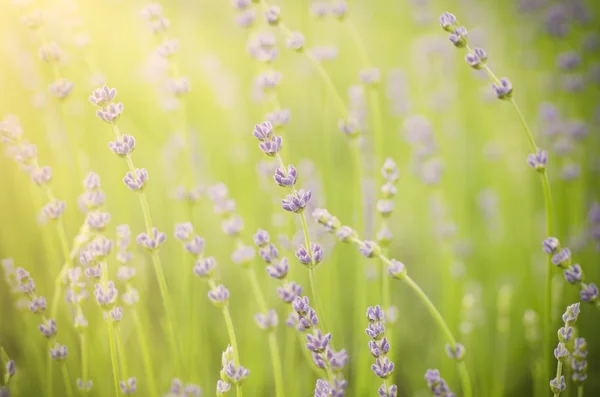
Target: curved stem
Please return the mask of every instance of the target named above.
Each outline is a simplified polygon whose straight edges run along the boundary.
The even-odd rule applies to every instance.
[[[236,337],[232,320],[230,313],[226,305],[222,310],[226,325],[231,345],[233,349],[234,353],[234,362],[237,368],[240,364],[238,347]],[[242,397],[243,392],[242,391],[242,386],[236,383],[236,393],[237,397]]]
[[[83,331],[79,335],[80,340],[81,360],[81,371],[82,381],[85,388],[87,385],[89,371],[87,355],[87,350],[86,337]]]
[[[152,370],[152,362],[145,333],[145,328],[136,310],[132,310],[135,326],[140,347],[145,374],[146,380],[151,396],[155,397],[159,396],[158,390],[156,384],[155,377]]]
[[[54,364],[51,356],[49,353],[49,349],[52,347],[50,338],[47,343],[46,356],[47,356],[46,365],[46,392],[49,397],[53,397],[54,391],[53,378],[52,374],[53,364]]]
[[[112,371],[115,390],[115,395],[119,396],[120,393],[118,369],[117,354],[115,342],[114,337],[114,332],[109,313],[105,311],[104,314],[106,318],[106,322],[108,331],[109,345]]]
[[[276,393],[276,397],[284,397],[284,387],[283,380],[282,367],[277,339],[275,331],[271,331],[268,336],[269,340],[270,349],[272,362]]]
[[[175,317],[164,272],[160,258],[157,251],[153,251],[151,257],[161,296],[162,303],[167,316],[167,337],[175,365],[177,374],[181,372],[181,365],[180,361],[181,357],[180,350],[175,334]],[[151,236],[153,225],[147,198],[143,190],[139,190],[138,195],[143,214],[144,220],[146,227],[146,232]],[[125,157],[130,172],[135,175],[135,166],[130,154]],[[116,124],[110,123],[117,138],[122,136],[121,132]]]
[[[115,337],[119,360],[121,372],[121,379],[127,383],[128,375],[127,366],[125,354],[125,349],[120,332],[120,327],[113,322],[112,324]]]
[[[559,360],[557,364],[556,377],[557,380],[561,380],[560,379],[562,375],[562,368],[563,364],[561,360]],[[555,397],[559,397],[560,393],[553,393],[553,396]]]
[[[62,375],[63,375],[63,380],[65,385],[65,389],[66,397],[71,397],[73,396],[73,392],[70,378],[68,370],[67,363],[65,362],[61,362],[63,363],[60,363]]]

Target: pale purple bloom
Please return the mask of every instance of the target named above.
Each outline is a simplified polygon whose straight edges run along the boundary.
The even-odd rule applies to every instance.
[[[97,303],[105,310],[112,308],[118,296],[118,291],[115,286],[113,281],[108,281],[108,283],[104,286],[100,284],[95,285],[94,293]]]
[[[296,168],[292,165],[288,165],[287,172],[280,167],[275,170],[274,179],[279,186],[286,187],[290,187],[295,185],[297,177],[297,172]]]
[[[123,180],[123,181],[130,189],[135,191],[143,189],[148,179],[148,172],[143,168],[141,169],[135,169],[133,173],[128,171]]]
[[[254,260],[255,252],[254,247],[243,245],[238,248],[232,253],[231,258],[232,262],[237,265],[246,265],[252,262],[253,258]]]
[[[74,87],[74,82],[65,79],[61,79],[50,84],[48,88],[50,93],[54,96],[59,99],[64,99],[68,97]]]
[[[249,376],[249,370],[244,367],[240,365],[240,366],[236,367],[233,361],[229,361],[223,368],[225,376],[229,379],[228,380],[235,384],[239,384]]]
[[[302,212],[312,197],[312,193],[309,191],[305,191],[301,189],[292,194],[288,194],[285,199],[281,201],[283,209],[287,211],[292,212],[298,213]]]
[[[306,341],[307,339],[306,348],[309,350],[316,353],[321,353],[325,351],[332,337],[331,333],[323,334],[321,330],[316,329],[313,334],[306,334]]]
[[[333,392],[333,391],[330,384],[325,380],[321,379],[317,379],[314,393],[314,397],[331,397]]]
[[[580,304],[579,302],[568,306],[565,312],[562,316],[562,319],[565,324],[570,325],[576,322],[579,314],[580,312]]]
[[[369,323],[367,328],[365,331],[366,333],[371,339],[378,340],[383,338],[385,331],[385,327],[382,322],[377,322],[375,323]]]
[[[193,269],[194,273],[200,277],[207,278],[211,278],[216,267],[216,260],[212,257],[200,258],[196,261]]]
[[[271,25],[277,25],[280,19],[280,10],[278,6],[271,6],[264,14],[266,22]]]
[[[244,225],[243,220],[239,215],[234,215],[229,218],[223,220],[221,226],[224,233],[229,236],[237,236],[242,230]]]
[[[255,245],[256,245],[261,248],[265,247],[269,242],[270,241],[270,237],[268,232],[262,229],[258,229],[256,233],[255,233],[253,237]]]
[[[394,363],[390,361],[385,355],[383,358],[377,358],[375,364],[372,365],[371,368],[375,374],[379,377],[384,379],[390,376],[394,370]]]
[[[580,265],[579,264],[575,264],[571,266],[564,270],[564,277],[567,282],[571,284],[576,284],[581,282],[583,278],[583,272]]]
[[[302,287],[293,281],[288,283],[283,284],[281,287],[277,287],[277,291],[279,296],[284,302],[288,303],[292,303],[302,292]]]
[[[49,166],[43,166],[43,167],[36,169],[32,170],[31,174],[30,175],[32,180],[39,186],[44,185],[49,183],[52,178],[52,168]]]
[[[64,212],[66,208],[66,204],[64,201],[60,201],[56,199],[53,199],[42,208],[42,212],[45,217],[55,220],[59,218]]]
[[[580,297],[582,301],[587,302],[595,302],[598,298],[599,291],[597,286],[595,284],[591,283],[584,287],[580,292]]]
[[[445,12],[445,13],[441,15],[439,19],[441,27],[448,32],[452,32],[457,24],[457,20],[455,16],[449,12]]]
[[[124,105],[120,102],[116,104],[111,103],[105,107],[100,108],[96,111],[96,115],[102,120],[110,124],[116,123],[120,117],[124,109]]]
[[[222,285],[219,285],[209,291],[208,294],[209,299],[217,306],[223,306],[227,305],[230,295],[228,290]]]
[[[467,44],[467,39],[468,33],[467,29],[463,26],[459,26],[454,29],[454,30],[449,33],[448,39],[452,42],[455,47],[460,48],[464,48]]]
[[[266,263],[271,264],[271,263],[279,258],[279,253],[276,247],[272,244],[269,244],[259,249],[259,254],[261,257]]]
[[[311,243],[311,252],[310,254],[304,245],[300,245],[296,251],[295,255],[302,264],[307,265],[315,265],[321,262],[323,255],[323,249],[319,244],[315,243]]]
[[[562,249],[552,256],[551,260],[554,265],[561,267],[565,267],[569,265],[571,260],[571,252],[569,248],[562,248]]]
[[[550,255],[555,253],[558,248],[560,247],[560,243],[558,239],[554,237],[547,237],[542,243],[543,248],[544,252]]]
[[[550,381],[550,387],[551,391],[555,394],[559,394],[566,389],[565,377],[561,375],[560,379],[555,378]]]
[[[459,361],[463,359],[465,353],[465,349],[463,345],[459,343],[457,343],[454,347],[448,344],[446,344],[446,352],[449,358]]]
[[[216,391],[218,397],[222,396],[226,393],[231,389],[231,384],[222,380],[218,380],[217,382]]]
[[[109,142],[108,146],[114,153],[120,156],[126,156],[132,153],[134,150],[136,142],[134,137],[126,134],[119,137],[114,141]]]
[[[197,256],[202,254],[204,252],[205,246],[205,240],[202,238],[196,235],[194,235],[190,240],[185,242],[184,245],[184,249],[188,252],[192,254]]]
[[[303,49],[305,43],[305,39],[302,33],[298,32],[292,32],[290,36],[288,37],[286,41],[286,45],[289,49],[297,51],[299,51]]]
[[[287,276],[289,269],[289,265],[287,260],[288,259],[284,257],[277,263],[267,266],[266,270],[270,277],[277,279],[283,279]]]
[[[276,329],[278,322],[278,317],[276,311],[271,309],[267,314],[259,313],[255,315],[255,321],[260,328],[265,330],[270,329]]]
[[[44,323],[39,325],[38,329],[42,334],[42,335],[48,339],[53,337],[55,336],[57,332],[56,321],[53,319],[49,319]]]
[[[55,361],[62,361],[66,359],[68,354],[68,350],[67,346],[56,343],[53,348],[50,348],[50,354],[51,358]]]
[[[136,242],[142,247],[150,251],[156,250],[163,244],[166,239],[166,234],[160,231],[155,227],[153,227],[150,235],[146,233],[139,234],[136,238]]]
[[[91,96],[89,97],[89,101],[99,107],[103,107],[109,103],[113,101],[116,96],[117,92],[116,88],[109,89],[106,85],[101,88],[98,88],[93,91]]]
[[[87,214],[86,223],[92,231],[100,232],[104,230],[110,221],[110,214],[106,212],[91,212]]]
[[[512,96],[513,88],[511,82],[506,78],[502,78],[499,83],[499,85],[493,83],[492,88],[497,98],[505,100],[506,99],[510,99]]]
[[[364,242],[359,248],[360,253],[366,257],[368,258],[372,258],[377,257],[381,254],[381,250],[380,248],[375,242],[371,241],[364,241]]]
[[[40,314],[44,312],[46,310],[47,304],[45,297],[41,296],[39,297],[34,297],[32,298],[30,303],[29,304],[29,308],[32,313],[36,314]]]

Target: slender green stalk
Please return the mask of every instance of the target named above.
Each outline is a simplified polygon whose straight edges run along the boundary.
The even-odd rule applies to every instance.
[[[454,349],[456,349],[457,343],[455,338],[445,321],[443,317],[432,302],[427,295],[414,280],[405,274],[402,279],[408,286],[418,297],[426,307],[445,337],[449,345]],[[471,383],[468,370],[464,362],[461,360],[456,362],[458,369],[464,397],[471,397],[472,395]],[[386,256],[379,254],[380,259],[386,266],[393,266],[393,263]],[[351,241],[359,246],[363,246],[364,242],[357,238],[353,238]]]
[[[80,343],[81,365],[81,372],[82,380],[84,387],[88,387],[86,386],[89,376],[89,370],[88,363],[86,337],[84,332],[80,332],[79,335]]]
[[[119,325],[112,321],[113,332],[115,336],[117,351],[118,353],[119,365],[121,372],[121,379],[126,382],[128,378],[128,374],[126,358],[125,353],[125,347],[122,339]]]
[[[154,397],[158,397],[159,395],[154,374],[152,368],[152,361],[145,333],[145,328],[136,310],[131,310],[132,313],[137,334],[137,338],[139,342],[145,374],[145,380],[148,385],[150,395]]]
[[[48,351],[52,346],[50,338],[47,342],[46,357],[46,378],[45,382],[46,386],[46,392],[49,397],[53,397],[54,393],[53,376],[52,372],[53,366],[53,361],[51,356]]]
[[[277,338],[275,331],[271,331],[268,336],[271,355],[271,359],[273,367],[274,378],[275,382],[276,396],[279,397],[284,397],[284,388],[283,381],[282,366],[279,349],[278,345]]]
[[[543,374],[543,379],[548,379],[551,360],[551,353],[550,344],[552,324],[551,311],[552,313],[552,275],[553,267],[550,256],[547,261],[547,269],[543,315],[544,316],[542,329],[543,335],[543,346],[542,353],[544,361]],[[553,226],[553,210],[550,186],[546,170],[540,173],[542,180],[543,187],[546,217],[546,236],[550,237],[554,235]],[[535,153],[538,149],[534,136],[520,108],[514,98],[510,98],[510,102],[514,109],[524,130],[531,150]],[[483,65],[483,69],[496,84],[500,84],[500,80],[487,65]],[[472,50],[468,45],[466,48],[470,53]]]
[[[584,395],[584,390],[583,385],[579,385],[577,388],[577,397],[583,397]]]
[[[177,372],[181,372],[181,359],[180,348],[175,331],[175,316],[166,280],[160,258],[158,252],[154,251],[151,256],[152,261],[159,288],[164,309],[167,315],[167,337]],[[152,232],[153,224],[146,195],[141,189],[137,192],[142,210],[147,233],[151,236]],[[129,153],[125,158],[130,172],[135,176],[135,166]],[[117,125],[111,122],[114,133],[118,139],[123,137]]]
[[[556,379],[559,381],[562,375],[562,370],[563,364],[561,360],[558,360],[556,374]],[[553,393],[553,396],[555,397],[559,397],[560,393]]]
[[[117,353],[116,348],[114,337],[114,332],[109,313],[105,311],[106,321],[108,333],[110,354],[111,358],[111,365],[112,369],[113,379],[115,390],[115,394],[117,397],[120,393],[118,369]]]
[[[63,380],[65,387],[65,391],[66,397],[73,397],[73,391],[71,383],[71,380],[69,375],[67,363],[63,362],[64,363],[60,363]]]
[[[275,383],[276,393],[277,397],[283,397],[284,391],[282,368],[281,361],[277,339],[277,336],[274,330],[270,330],[268,335],[271,358]],[[259,305],[260,310],[266,315],[268,311],[267,304],[257,279],[254,267],[248,267],[247,270],[252,288]]]

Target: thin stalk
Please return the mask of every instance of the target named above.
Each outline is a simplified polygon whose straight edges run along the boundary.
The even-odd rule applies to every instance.
[[[65,385],[65,389],[66,397],[73,397],[73,392],[70,378],[68,370],[67,364],[68,363],[64,362],[60,364],[63,378],[63,381]]]
[[[152,366],[152,361],[148,347],[147,339],[145,333],[145,328],[136,310],[132,310],[135,326],[140,347],[145,374],[146,380],[151,396],[158,397],[159,393],[156,384],[155,377],[153,373]]]
[[[270,330],[268,335],[271,358],[275,383],[276,393],[277,397],[283,397],[284,391],[282,368],[281,361],[277,339],[277,335],[275,334],[275,330]],[[247,271],[249,275],[250,282],[260,309],[266,315],[268,311],[267,304],[261,289],[253,267],[248,267]]]
[[[405,274],[402,279],[408,286],[418,297],[426,307],[440,329],[445,336],[447,341],[452,348],[456,349],[457,342],[454,336],[445,321],[443,317],[432,302],[427,295],[414,280]],[[463,360],[456,362],[458,369],[464,397],[471,397],[472,393],[471,384],[468,370]],[[384,255],[380,254],[379,257],[384,264],[388,266],[393,266],[392,262]],[[352,241],[356,244],[360,246],[364,245],[364,242],[355,237]]]
[[[53,367],[53,361],[51,356],[49,353],[49,349],[52,347],[50,339],[49,341],[48,339],[46,353],[47,358],[46,363],[46,383],[45,381],[46,387],[46,391],[49,397],[53,397],[54,391],[52,371]]]
[[[278,345],[277,338],[275,331],[271,331],[268,336],[269,340],[270,349],[275,383],[276,395],[278,397],[284,397],[284,390],[283,381],[282,366],[279,349]]]
[[[81,371],[82,381],[85,387],[88,380],[89,374],[87,351],[86,337],[84,332],[80,332],[79,337],[80,341],[81,361]]]
[[[176,372],[181,372],[181,367],[178,340],[175,335],[175,317],[164,272],[158,252],[154,251],[151,256],[152,262],[157,280],[164,309],[167,315],[167,336],[172,355],[176,366]],[[138,195],[144,218],[147,233],[151,236],[153,225],[147,198],[143,190],[139,190]],[[135,166],[129,153],[125,158],[130,172],[135,176]],[[113,123],[110,123],[117,138],[121,138],[122,135],[117,125]]]
[[[226,325],[230,341],[234,351],[234,362],[237,368],[240,364],[238,347],[234,329],[232,319],[229,311],[226,305],[222,310]],[[237,397],[242,397],[243,393],[241,384],[236,384],[236,393]]]
[[[120,366],[121,372],[121,379],[126,382],[128,378],[128,374],[127,365],[125,354],[125,347],[122,339],[119,325],[112,322],[113,330],[115,336],[116,344]]]
[[[579,385],[577,388],[577,397],[583,397],[584,395],[584,390],[583,385]]]
[[[562,370],[563,364],[561,360],[558,360],[556,374],[556,379],[559,381],[562,375]],[[559,397],[560,393],[554,393],[553,396],[555,397]]]
[[[115,390],[115,395],[119,397],[119,389],[120,391],[119,382],[118,367],[116,346],[115,344],[113,328],[109,313],[105,311],[104,313],[106,317],[106,322],[108,331],[109,345],[111,360],[111,364],[114,384]]]
[[[543,310],[543,347],[542,351],[544,364],[543,371],[543,379],[548,379],[551,360],[551,351],[550,346],[552,323],[551,313],[552,311],[552,275],[553,265],[548,257],[548,262],[546,280],[546,287]],[[543,184],[546,218],[546,236],[549,237],[553,236],[553,212],[550,185],[545,169],[541,174]],[[514,109],[524,130],[531,150],[535,153],[538,149],[534,136],[520,108],[514,98],[510,98],[510,102]],[[499,84],[500,80],[487,65],[483,65],[483,69],[494,82]],[[472,50],[468,45],[466,48],[470,53]]]

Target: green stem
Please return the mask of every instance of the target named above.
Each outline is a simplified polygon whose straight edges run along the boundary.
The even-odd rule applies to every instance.
[[[222,310],[223,314],[226,324],[228,335],[229,335],[230,343],[233,349],[234,362],[237,368],[240,366],[240,362],[237,341],[234,328],[232,319],[229,311],[226,305]],[[242,397],[243,392],[242,390],[242,386],[236,383],[236,393],[237,397]]]
[[[132,310],[135,326],[140,347],[145,374],[147,384],[150,391],[150,395],[154,397],[159,397],[158,389],[157,388],[154,374],[152,368],[152,361],[148,347],[147,339],[145,333],[145,327],[144,327],[137,311],[136,310]]]
[[[180,351],[175,332],[175,318],[167,284],[160,258],[157,251],[153,251],[151,256],[153,265],[159,288],[164,309],[167,315],[167,337],[175,365],[176,372],[181,373],[181,364],[180,360],[182,356],[179,352]],[[147,232],[150,236],[152,232],[153,224],[148,203],[147,198],[142,189],[138,193],[139,199],[143,214]],[[130,154],[125,157],[130,172],[135,175],[135,166]],[[116,124],[111,124],[114,132],[118,139],[122,136],[121,132]]]
[[[281,361],[277,339],[277,335],[275,334],[275,330],[271,330],[268,335],[271,358],[275,383],[276,393],[277,397],[283,397],[284,393],[283,378]],[[248,267],[247,271],[249,275],[250,282],[260,309],[267,316],[268,308],[265,299],[256,276],[255,269],[252,267]]]
[[[118,369],[117,354],[112,323],[112,321],[110,318],[110,314],[105,310],[104,314],[106,318],[106,322],[108,331],[109,345],[111,360],[111,364],[114,384],[115,390],[115,395],[119,397],[120,391]]]
[[[558,360],[556,374],[556,379],[559,381],[562,375],[562,368],[563,364],[561,360]],[[553,393],[554,397],[559,397],[560,393]]]
[[[79,335],[80,340],[81,360],[81,366],[82,380],[84,387],[87,387],[88,376],[88,369],[89,371],[88,364],[87,354],[86,337],[82,331]]]
[[[456,340],[442,316],[433,303],[426,294],[414,280],[407,275],[402,279],[413,291],[425,305],[439,327],[445,335],[448,342],[453,349],[455,349],[457,344]],[[464,396],[469,397],[472,395],[471,386],[468,371],[464,362],[459,360],[457,364]],[[392,264],[386,257],[382,257],[382,259],[388,266]]]
[[[577,388],[577,397],[583,397],[584,393],[584,390],[583,385],[579,385]]]
[[[275,383],[276,395],[278,397],[284,397],[284,390],[282,368],[279,349],[277,341],[277,337],[274,330],[269,333],[269,342]]]
[[[127,383],[128,375],[127,366],[125,354],[125,348],[123,343],[119,325],[112,322],[113,331],[115,336],[116,344],[120,366],[121,372],[121,379]]]
[[[65,386],[66,397],[73,397],[73,392],[70,378],[68,370],[67,363],[65,362],[61,362],[63,363],[60,363],[63,379]]]
[[[54,390],[52,373],[53,365],[54,364],[50,354],[49,353],[49,349],[52,348],[51,340],[49,338],[47,345],[46,354],[47,358],[46,369],[46,390],[47,394],[49,397],[53,397]]]

